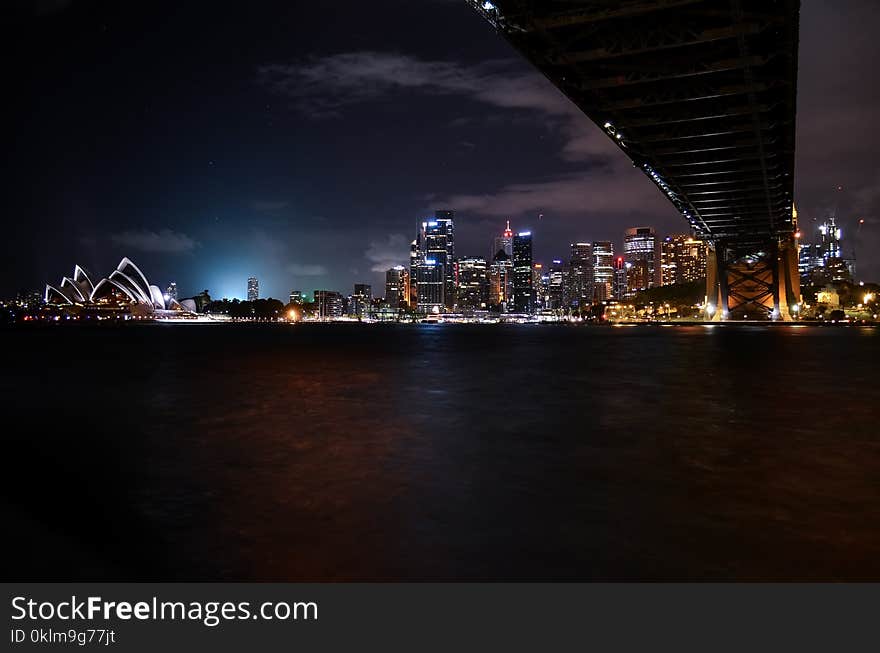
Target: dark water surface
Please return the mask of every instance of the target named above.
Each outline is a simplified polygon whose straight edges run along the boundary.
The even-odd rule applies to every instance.
[[[880,331],[855,328],[595,328],[556,326],[372,325],[147,325],[126,327],[9,330],[2,337],[4,575],[6,579],[354,580],[367,579],[880,579]]]

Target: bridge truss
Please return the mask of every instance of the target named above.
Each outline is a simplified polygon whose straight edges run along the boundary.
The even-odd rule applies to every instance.
[[[711,267],[707,279],[708,305],[716,319],[747,315],[786,319],[799,298],[793,193],[799,0],[474,0],[470,2],[499,32],[610,137],[677,208],[696,235],[709,243]]]

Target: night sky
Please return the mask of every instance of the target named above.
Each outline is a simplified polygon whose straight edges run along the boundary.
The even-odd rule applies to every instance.
[[[285,298],[291,289],[329,288],[351,293],[354,282],[369,282],[381,296],[386,267],[405,262],[417,224],[437,207],[457,210],[457,255],[488,255],[491,239],[509,217],[513,228],[533,230],[537,261],[567,256],[569,241],[621,238],[625,227],[651,225],[663,233],[685,231],[686,222],[621,152],[491,29],[463,0],[410,0],[311,2],[145,2],[41,0],[6,8],[4,36],[9,139],[6,172],[5,250],[0,287],[3,297],[61,279],[79,262],[98,276],[107,275],[123,255],[129,255],[158,286],[176,280],[184,298],[207,287],[214,297],[243,297],[248,275],[260,277],[262,295]],[[803,231],[810,234],[812,220],[838,210],[848,256],[856,248],[859,279],[880,280],[880,235],[880,165],[878,159],[880,17],[875,0],[803,1],[801,26],[796,197]]]

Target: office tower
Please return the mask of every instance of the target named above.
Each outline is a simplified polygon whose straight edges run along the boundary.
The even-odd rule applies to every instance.
[[[655,231],[652,227],[634,227],[626,230],[624,236],[624,249],[623,256],[625,262],[634,263],[639,260],[646,260],[649,272],[647,286],[638,290],[643,290],[660,284],[660,271],[656,263],[656,258],[657,245]]]
[[[547,296],[549,281],[547,270],[542,263],[534,263],[532,269],[532,276],[533,302],[532,312],[538,312],[544,309],[548,300]]]
[[[821,254],[826,265],[829,260],[835,258],[842,258],[842,249],[841,244],[842,234],[842,230],[836,226],[836,221],[834,216],[829,216],[823,224],[819,225],[820,243]]]
[[[614,255],[613,248],[613,244],[609,241],[594,241],[592,244],[593,262],[593,292],[595,301],[603,301],[608,299],[612,296],[613,264]]]
[[[385,296],[387,305],[393,309],[399,310],[405,308],[409,305],[409,275],[404,267],[399,265],[392,268],[386,271]]]
[[[614,260],[614,267],[612,291],[612,298],[618,301],[622,301],[629,297],[627,273],[632,264],[626,263],[622,256],[617,256]]]
[[[805,285],[810,285],[814,282],[814,278],[820,276],[815,273],[822,270],[823,266],[823,260],[821,246],[817,243],[801,243],[799,250],[799,257],[798,268],[801,279],[801,283]]]
[[[422,252],[425,258],[434,260],[437,265],[441,266],[444,279],[444,293],[445,309],[454,310],[455,306],[455,289],[456,285],[454,268],[453,264],[455,260],[454,235],[454,210],[437,210],[433,219],[423,222],[424,240]]]
[[[493,240],[493,246],[490,255],[493,260],[498,251],[504,251],[508,258],[512,258],[513,254],[513,233],[510,227],[510,221],[508,220],[505,229],[500,236],[496,236]]]
[[[570,306],[585,307],[592,303],[593,295],[593,255],[591,243],[581,243],[570,244],[571,251],[569,263],[569,285],[567,289],[567,295],[566,304]]]
[[[431,258],[426,258],[416,265],[415,275],[417,290],[417,310],[422,313],[438,313],[443,312],[446,306],[445,299],[445,283],[444,266]]]
[[[661,285],[667,285],[693,282],[705,278],[706,272],[707,249],[705,243],[685,234],[677,234],[666,237],[661,243],[660,259]]]
[[[176,282],[171,282],[166,289],[165,295],[169,299],[178,300],[178,291]]]
[[[838,227],[834,216],[830,216],[818,227],[817,240],[814,244],[801,243],[799,254],[799,270],[803,283],[820,285],[836,281],[849,281],[853,278],[855,271],[855,261],[844,259],[842,247],[842,230]]]
[[[513,310],[513,263],[511,257],[501,249],[496,253],[489,267],[489,309],[495,312],[505,313]]]
[[[626,293],[627,297],[632,297],[638,292],[646,289],[651,279],[650,269],[648,263],[645,259],[639,259],[632,263],[626,262]]]
[[[303,304],[303,298],[302,291],[298,290],[291,290],[289,296],[289,304]]]
[[[350,314],[359,318],[368,317],[371,311],[372,299],[372,290],[370,284],[355,284],[353,294],[351,298],[350,309]]]
[[[318,318],[323,320],[337,318],[343,316],[343,297],[339,292],[326,290],[314,290],[314,300],[316,305]]]
[[[835,216],[829,216],[824,224],[819,226],[821,255],[823,260],[824,275],[823,273],[823,282],[842,281],[851,281],[855,272],[855,261],[844,259],[841,242],[842,238],[842,229],[836,226]]]
[[[545,307],[554,310],[566,308],[565,301],[566,292],[565,291],[566,271],[562,260],[555,259],[551,263],[548,274],[548,291],[547,293],[548,301]]]
[[[421,248],[421,242],[422,232],[420,230],[416,238],[411,242],[410,249],[409,278],[409,296],[408,300],[409,306],[413,307],[417,305],[418,296],[417,294],[416,269],[423,259]]]
[[[259,297],[259,283],[257,277],[249,277],[247,281],[247,301],[256,301]]]
[[[533,314],[535,301],[532,280],[532,237],[531,232],[525,231],[515,234],[513,244],[513,255],[514,307],[515,313]]]
[[[467,257],[459,260],[455,263],[456,278],[458,282],[457,293],[457,301],[458,311],[464,313],[488,310],[489,292],[488,268],[486,260],[482,257]]]

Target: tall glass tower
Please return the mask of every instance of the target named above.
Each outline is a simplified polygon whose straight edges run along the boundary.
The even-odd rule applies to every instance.
[[[454,310],[456,302],[455,297],[456,283],[454,266],[455,258],[454,233],[454,210],[437,210],[433,219],[428,220],[423,223],[423,249],[424,259],[434,260],[434,265],[442,268],[444,291],[444,302],[446,310]]]
[[[247,281],[247,301],[256,301],[259,297],[259,280],[255,277],[249,277]]]
[[[613,264],[614,253],[613,252],[613,244],[609,241],[595,241],[592,243],[593,255],[593,263],[594,299],[597,301],[603,301],[611,298],[614,269]]]
[[[514,268],[513,272],[514,294],[514,312],[530,314],[534,311],[534,290],[532,282],[532,237],[531,232],[525,231],[515,235],[513,241],[513,258]]]
[[[655,230],[650,227],[635,227],[626,230],[624,236],[624,250],[623,254],[625,262],[634,264],[641,259],[647,262],[648,274],[647,284],[645,288],[637,288],[643,290],[660,284],[659,271],[656,261],[656,251],[657,247]]]
[[[510,227],[510,222],[508,219],[505,229],[500,236],[496,236],[493,240],[493,246],[492,251],[490,254],[490,260],[493,260],[499,251],[503,251],[509,259],[513,257],[513,233]]]
[[[575,305],[582,308],[591,305],[593,298],[593,252],[591,243],[570,243],[569,276],[570,281],[567,293],[566,304]]]

